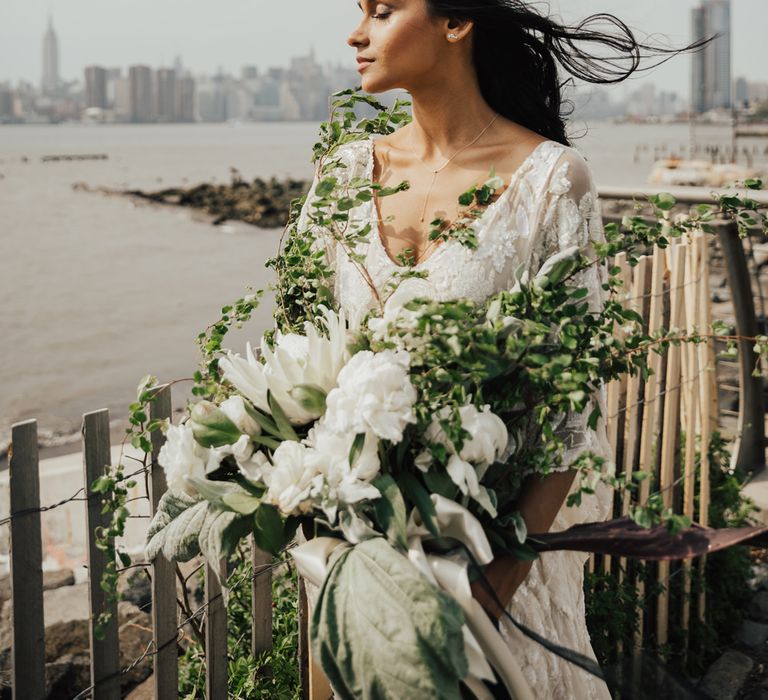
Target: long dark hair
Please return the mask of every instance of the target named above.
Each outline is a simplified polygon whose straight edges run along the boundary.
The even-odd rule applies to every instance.
[[[549,139],[571,146],[566,130],[569,102],[563,99],[564,88],[573,80],[560,81],[558,65],[573,77],[595,84],[609,84],[621,82],[637,71],[649,70],[683,52],[702,50],[714,37],[706,38],[679,49],[642,43],[625,23],[613,15],[605,13],[593,14],[573,26],[564,25],[538,10],[533,3],[520,0],[426,0],[430,13],[434,16],[473,21],[473,54],[482,95],[491,107],[505,117]],[[605,23],[617,29],[617,33],[599,29],[596,25]],[[654,57],[662,59],[641,68],[641,60]],[[582,43],[595,44],[595,50],[591,52],[580,47]]]

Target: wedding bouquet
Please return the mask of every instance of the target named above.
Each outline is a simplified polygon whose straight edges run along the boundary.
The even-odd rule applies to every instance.
[[[597,397],[604,384],[626,373],[644,372],[647,353],[676,340],[673,332],[652,338],[643,333],[641,317],[615,300],[621,283],[610,273],[601,281],[609,301],[595,304],[579,275],[621,251],[659,241],[664,231],[637,226],[633,237],[606,227],[607,240],[591,242],[591,256],[575,246],[550,257],[533,278],[521,273],[515,285],[479,304],[465,299],[439,301],[414,297],[395,284],[380,305],[354,324],[335,308],[325,283],[329,274],[315,248],[312,227],[297,228],[295,216],[284,251],[272,264],[279,273],[276,327],[242,355],[217,350],[226,329],[215,326],[201,387],[207,398],[191,406],[181,425],[170,425],[159,458],[169,485],[148,532],[147,556],[183,561],[202,553],[212,564],[234,551],[240,539],[251,535],[260,549],[276,555],[302,532],[307,541],[290,550],[303,576],[320,588],[309,630],[316,656],[340,697],[460,698],[459,681],[476,690],[496,673],[508,688],[522,688],[511,654],[470,591],[470,584],[499,553],[532,559],[542,547],[529,537],[517,504],[525,478],[568,467],[579,474],[567,504],[576,505],[602,483],[615,488],[631,488],[603,456],[586,451],[565,458],[574,416],[592,431],[603,418]],[[314,187],[313,224],[331,231],[357,203],[397,192],[358,180],[336,197],[331,157]],[[323,126],[326,145],[315,149],[329,157],[338,145],[373,132],[384,133],[400,120],[399,103],[382,117],[351,127],[351,112]],[[651,501],[630,510],[637,522],[681,528],[689,523]],[[462,203],[487,204],[499,182],[494,178],[463,196]],[[350,247],[370,232],[370,227],[338,233],[334,240]],[[344,110],[372,98],[344,94],[335,107]],[[466,226],[458,234],[467,246],[474,244]],[[240,311],[245,318],[257,302],[251,297]],[[436,220],[434,237],[448,235]]]
[[[464,300],[438,302],[392,293],[381,315],[371,315],[361,327],[350,327],[343,314],[324,307],[314,324],[306,320],[302,334],[277,332],[243,357],[227,351],[218,360],[220,400],[195,403],[182,425],[170,426],[159,459],[169,486],[149,531],[147,553],[153,559],[160,550],[172,560],[186,560],[201,552],[213,563],[232,551],[240,538],[251,534],[260,548],[275,555],[293,539],[300,524],[316,537],[293,551],[301,571],[322,587],[312,628],[324,667],[338,688],[352,687],[363,672],[385,688],[395,682],[385,671],[407,643],[413,650],[400,680],[424,697],[455,697],[461,678],[493,679],[477,638],[484,631],[465,627],[467,613],[455,600],[456,589],[467,589],[473,569],[491,563],[494,549],[534,557],[515,505],[522,479],[532,473],[545,474],[558,466],[564,447],[557,428],[569,412],[583,412],[605,373],[627,369],[628,353],[610,332],[621,306],[587,314],[584,290],[565,283],[585,261],[575,248],[546,262],[537,276],[478,305]],[[602,459],[586,453],[575,463],[584,478],[571,500],[594,489],[597,480],[616,481]],[[370,635],[371,619],[384,623],[393,634],[385,640]],[[365,619],[353,612],[365,608]]]

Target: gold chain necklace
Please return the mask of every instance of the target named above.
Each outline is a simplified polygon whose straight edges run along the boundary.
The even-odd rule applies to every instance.
[[[450,164],[459,154],[477,142],[490,128],[500,115],[497,112],[491,121],[478,135],[475,139],[461,148],[456,153],[437,169],[433,170],[418,156],[416,156],[419,161],[433,173],[432,179],[426,196],[420,218],[420,222],[424,223],[428,201],[436,180],[437,174]]]
[[[462,152],[477,142],[490,128],[500,115],[496,113],[493,118],[485,128],[470,142],[464,146],[455,153],[442,165],[438,168],[433,170],[418,156],[416,156],[419,161],[433,173],[432,180],[426,196],[420,218],[420,222],[424,223],[427,205],[438,173],[442,171],[448,165]],[[418,264],[430,250],[438,244],[440,239],[435,237],[419,256],[412,256],[409,266],[414,266]],[[383,221],[378,217],[379,230]],[[378,216],[378,206],[374,207]]]

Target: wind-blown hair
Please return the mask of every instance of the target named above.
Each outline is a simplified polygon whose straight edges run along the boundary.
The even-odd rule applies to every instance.
[[[684,52],[702,50],[714,37],[702,39],[682,48],[655,46],[639,41],[632,30],[619,18],[607,13],[594,14],[572,26],[562,24],[554,17],[540,11],[533,3],[520,0],[425,0],[432,16],[473,21],[473,56],[482,95],[491,107],[505,117],[549,139],[571,146],[566,130],[566,118],[573,110],[567,111],[563,91],[574,77],[593,84],[609,84],[622,82],[636,72],[651,69]],[[560,82],[559,66],[573,77]],[[649,57],[661,59],[641,68],[640,63]]]

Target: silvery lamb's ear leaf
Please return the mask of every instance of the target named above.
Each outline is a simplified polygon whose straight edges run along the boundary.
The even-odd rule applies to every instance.
[[[145,552],[148,560],[152,561],[161,551],[169,561],[188,561],[200,553],[198,535],[207,514],[209,505],[207,501],[197,501],[187,496],[180,496],[169,492],[164,495],[149,528]]]
[[[383,538],[374,538],[347,549],[336,558],[320,592],[311,622],[310,634],[316,656],[334,688],[337,697],[349,700],[356,698],[417,698],[425,700],[460,700],[459,682],[468,672],[462,630],[464,616],[456,601],[427,580],[404,555],[398,552]]]
[[[198,537],[200,550],[223,586],[226,582],[221,580],[219,563],[222,558],[232,553],[232,539],[226,537],[227,530],[238,520],[244,518],[235,512],[210,507],[204,519]]]

